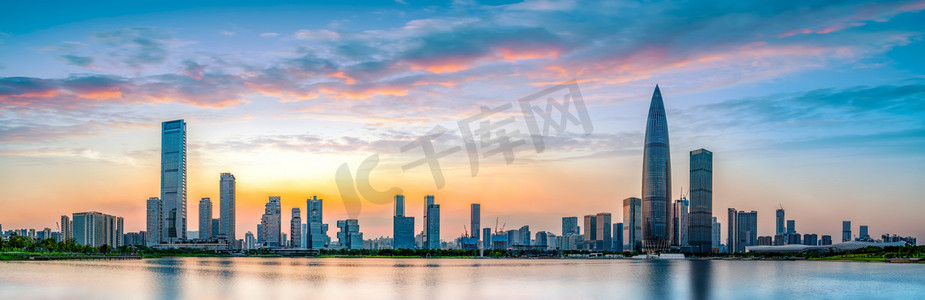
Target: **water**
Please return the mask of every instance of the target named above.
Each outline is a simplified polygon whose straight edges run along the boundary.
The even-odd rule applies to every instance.
[[[374,258],[174,258],[116,261],[92,261],[0,262],[0,299],[244,299],[255,300],[278,299],[438,299],[604,299],[737,299],[844,298],[925,299],[925,265],[852,262],[681,260],[665,261],[587,259],[550,260],[528,259],[396,259]]]

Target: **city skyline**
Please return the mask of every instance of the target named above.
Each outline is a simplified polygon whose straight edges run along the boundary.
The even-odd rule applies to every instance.
[[[22,20],[27,3],[10,7],[3,16],[16,21],[0,35],[0,128],[0,203],[2,228],[52,228],[61,215],[94,210],[125,218],[126,233],[146,229],[147,198],[187,202],[185,212],[169,213],[178,206],[162,205],[163,216],[187,217],[184,233],[198,226],[198,207],[188,199],[212,198],[214,211],[224,200],[215,179],[223,172],[236,176],[236,236],[255,231],[268,196],[280,196],[283,211],[302,206],[312,196],[326,199],[324,224],[349,219],[333,177],[342,162],[354,168],[370,154],[380,154],[380,164],[371,176],[374,188],[400,187],[407,196],[406,211],[420,230],[424,194],[439,198],[443,240],[460,236],[469,220],[472,202],[479,203],[483,220],[498,218],[515,228],[528,224],[533,231],[557,232],[561,218],[608,211],[619,224],[623,199],[640,196],[644,123],[653,85],[660,84],[671,123],[672,190],[690,189],[688,151],[703,148],[715,152],[712,215],[726,226],[726,208],[758,211],[758,236],[774,236],[775,211],[781,203],[802,231],[841,239],[841,221],[868,225],[872,236],[887,233],[925,237],[925,222],[914,213],[925,209],[915,185],[923,178],[924,147],[923,66],[915,57],[922,51],[922,2],[831,4],[798,12],[768,8],[758,20],[742,20],[751,34],[714,29],[728,28],[727,19],[690,19],[718,37],[690,31],[659,18],[638,18],[616,27],[612,22],[585,23],[559,17],[536,2],[516,5],[440,7],[424,18],[419,6],[362,6],[350,12],[331,11],[313,24],[259,23],[277,14],[309,14],[313,6],[265,7],[237,23],[209,22],[199,8],[114,15],[102,10],[76,13],[65,22],[46,19]],[[447,185],[439,189],[427,167],[401,171],[401,165],[419,158],[419,152],[396,150],[438,125],[456,130],[455,122],[479,112],[479,106],[496,106],[572,78],[579,83],[595,129],[589,136],[574,127],[551,136],[542,154],[522,147],[511,164],[499,156],[484,158],[474,178],[463,153],[441,160]],[[173,199],[158,185],[160,121],[186,120],[186,195]],[[366,238],[392,233],[392,203],[365,201],[358,219]],[[623,13],[602,14],[600,4],[576,6],[563,1],[558,8],[592,21],[625,20]],[[640,40],[622,45],[608,32],[672,37],[671,41]],[[677,8],[655,3],[651,11],[669,14]],[[471,12],[469,19],[450,17],[452,8]],[[176,20],[170,28],[149,19]],[[789,19],[785,24],[770,25],[775,17]],[[373,56],[368,49],[382,45],[383,52]],[[377,34],[399,42],[382,44]],[[513,26],[510,17],[524,22]]]

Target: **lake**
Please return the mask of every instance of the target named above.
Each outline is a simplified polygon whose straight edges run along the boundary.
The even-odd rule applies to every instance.
[[[925,264],[894,264],[855,262],[682,260],[580,259],[455,259],[379,258],[259,258],[253,257],[211,258],[172,258],[114,261],[26,261],[0,262],[0,299],[245,299],[254,300],[277,299],[438,299],[598,299],[605,298],[636,299],[741,299],[842,298],[925,299]]]

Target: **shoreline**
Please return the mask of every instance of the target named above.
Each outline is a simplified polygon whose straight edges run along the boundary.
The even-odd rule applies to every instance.
[[[37,253],[7,253],[0,253],[0,261],[41,261],[64,260],[137,260],[182,257],[220,257],[224,258],[233,257],[264,258],[313,258],[326,259],[349,258],[360,258],[379,259],[384,258],[413,259],[417,258],[428,259],[517,259],[568,260],[572,259],[589,260],[714,260],[737,261],[826,261],[849,262],[888,263],[925,263],[925,261],[918,258],[853,257],[834,256],[830,257],[814,257],[810,258],[802,257],[686,257],[682,259],[635,259],[631,257],[597,257],[593,258],[583,257],[560,257],[556,256],[534,257],[475,256],[405,256],[397,255],[393,256],[385,255],[327,255],[305,256],[257,255],[242,256],[211,254],[151,254],[129,255],[79,255],[67,254],[45,255]]]

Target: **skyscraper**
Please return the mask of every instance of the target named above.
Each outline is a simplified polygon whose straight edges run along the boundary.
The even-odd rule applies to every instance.
[[[641,251],[642,223],[641,198],[631,197],[623,200],[623,220],[624,226],[623,243],[626,251]]]
[[[491,232],[491,228],[482,228],[482,245],[483,249],[491,249],[491,236],[492,236]]]
[[[393,218],[393,249],[414,249],[414,218],[405,216],[405,197],[402,195],[395,195],[395,210]]]
[[[669,139],[667,120],[663,100],[658,86],[656,85],[650,104],[645,135],[642,189],[642,248],[646,251],[663,251],[668,249],[670,240],[671,186]]]
[[[212,203],[210,198],[206,197],[201,199],[199,205],[199,238],[206,240],[214,238],[212,235]]]
[[[623,246],[623,223],[614,223],[612,232],[613,234],[612,243],[613,251],[619,252],[624,251]]]
[[[281,240],[281,211],[280,196],[270,196],[266,205],[265,206],[265,212],[262,217],[261,221],[262,229],[263,246],[269,248],[276,248],[280,247]]]
[[[161,239],[162,229],[161,230],[162,223],[162,201],[157,197],[150,197],[146,203],[146,214],[147,218],[146,223],[146,245],[150,247],[164,241]]]
[[[70,219],[67,215],[62,215],[61,218],[61,222],[60,227],[61,229],[60,234],[60,238],[62,242],[66,242],[69,239],[73,237],[72,232]],[[0,230],[0,234],[2,234],[2,230]]]
[[[673,202],[672,209],[672,245],[681,247],[688,246],[689,218],[689,201],[682,198]]]
[[[721,249],[721,224],[718,222],[716,217],[712,217],[712,241],[711,248],[719,250],[720,247]]]
[[[598,240],[598,233],[597,220],[595,215],[585,215],[583,225],[583,240],[588,250],[589,249],[594,249],[594,241]]]
[[[362,233],[359,232],[358,219],[348,219],[346,220],[337,220],[337,226],[340,230],[337,234],[339,244],[344,249],[363,249],[363,240]]]
[[[738,211],[734,208],[728,208],[727,229],[727,246],[728,252],[733,253],[738,252],[737,241],[738,240],[737,219]]]
[[[306,214],[308,231],[306,235],[307,237],[307,247],[313,249],[320,249],[328,246],[330,239],[328,235],[327,236],[328,225],[323,223],[323,200],[314,196],[306,200],[307,208]]]
[[[842,240],[843,242],[850,241],[852,240],[851,235],[851,221],[843,221]]]
[[[870,237],[868,231],[868,226],[866,225],[861,225],[859,228],[859,239],[865,240],[870,239]]]
[[[302,235],[301,228],[302,230],[301,214],[300,210],[297,206],[296,208],[292,208],[291,214],[290,231],[290,248],[297,248],[301,247],[302,243]]]
[[[738,239],[736,243],[737,251],[741,253],[745,252],[747,246],[752,246],[757,245],[757,212],[755,211],[748,212],[740,211],[736,218],[737,223],[736,226],[738,231],[737,236]]]
[[[711,252],[713,243],[712,238],[712,169],[713,155],[711,151],[701,148],[690,152],[690,217],[688,235],[689,243],[695,252]]]
[[[797,233],[797,231],[795,229],[795,220],[787,220],[786,223],[786,228],[785,230],[788,235],[791,234]]]
[[[480,217],[480,204],[476,203],[472,203],[470,207],[470,219],[471,223],[470,226],[471,236],[477,240],[479,239]]]
[[[612,235],[612,217],[610,213],[598,213],[595,217],[595,225],[597,226],[596,235],[595,250],[602,251],[611,251],[613,242]]]
[[[562,236],[575,235],[579,234],[578,225],[578,221],[577,217],[562,217]]]
[[[217,239],[220,235],[220,219],[214,217],[211,221],[211,238],[213,239]]]
[[[236,238],[235,221],[236,223],[236,184],[235,177],[230,173],[220,173],[220,234],[233,245]]]
[[[187,224],[186,204],[187,196],[187,173],[186,166],[187,162],[186,133],[186,124],[184,120],[162,122],[161,175],[161,197],[162,203],[161,240],[170,243],[186,240]]]
[[[425,198],[424,221],[424,248],[429,249],[440,249],[440,204],[435,204],[434,195],[427,195]]]
[[[776,210],[776,229],[775,234],[783,234],[787,232],[787,230],[784,224],[785,220],[785,212],[783,208],[782,207]]]

